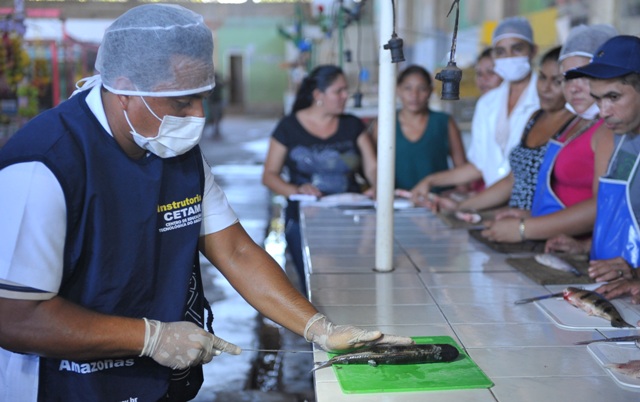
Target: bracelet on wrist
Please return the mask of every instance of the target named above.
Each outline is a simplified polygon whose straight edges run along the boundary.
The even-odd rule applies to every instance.
[[[526,240],[525,231],[525,218],[520,218],[519,227],[519,232],[521,241],[525,241]]]

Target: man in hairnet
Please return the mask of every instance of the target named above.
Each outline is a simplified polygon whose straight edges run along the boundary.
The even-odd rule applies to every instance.
[[[533,32],[529,22],[523,17],[510,17],[502,20],[493,32],[492,43],[492,54],[495,65],[494,70],[503,80],[502,84],[481,96],[477,102],[472,120],[471,135],[471,142],[467,157],[469,162],[455,168],[430,175],[421,180],[412,190],[412,197],[415,203],[434,209],[438,209],[437,198],[428,197],[431,187],[466,184],[482,179],[486,187],[493,185],[509,174],[510,168],[508,156],[510,152],[519,142],[524,128],[532,113],[539,109],[539,101],[536,89],[537,75],[532,69],[532,62],[538,51],[533,39]]]
[[[153,4],[136,7],[122,15],[106,31],[95,62],[98,75],[87,81],[78,94],[27,123],[0,151],[0,219],[3,225],[0,252],[0,400],[7,401],[192,400],[202,383],[202,365],[222,352],[239,354],[240,348],[213,335],[199,272],[198,250],[210,260],[249,303],[266,316],[326,350],[343,350],[371,343],[412,343],[411,339],[332,323],[292,287],[279,265],[246,234],[213,178],[197,144],[204,126],[203,100],[214,86],[212,35],[200,16],[182,7]]]

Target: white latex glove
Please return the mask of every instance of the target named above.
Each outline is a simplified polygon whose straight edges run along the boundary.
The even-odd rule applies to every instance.
[[[210,362],[214,357],[224,352],[237,355],[242,351],[239,347],[213,335],[191,322],[179,322],[165,323],[144,318],[145,324],[145,340],[143,349],[140,356],[148,356],[161,365],[175,369],[184,369],[188,367]]]
[[[338,352],[378,344],[390,345],[411,344],[415,343],[412,338],[392,335],[385,335],[378,331],[369,331],[349,325],[336,325],[331,322],[322,313],[317,313],[307,322],[304,333],[305,340],[316,344],[326,351],[331,352]]]

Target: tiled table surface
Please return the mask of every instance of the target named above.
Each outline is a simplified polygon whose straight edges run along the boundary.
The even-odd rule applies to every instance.
[[[513,305],[515,300],[549,293],[548,289],[532,281],[504,262],[510,255],[500,254],[469,237],[466,230],[449,228],[424,208],[396,211],[394,215],[394,271],[387,273],[375,272],[375,210],[350,211],[306,205],[302,209],[303,240],[306,244],[310,298],[317,308],[337,324],[349,324],[407,336],[452,336],[494,383],[490,389],[362,394],[344,394],[332,369],[321,369],[315,375],[317,402],[360,401],[501,401],[640,401],[640,393],[618,385],[596,361],[584,346],[573,345],[579,340],[604,338],[599,331],[570,331],[559,328],[533,304]],[[634,335],[637,331],[606,331],[606,336]],[[328,360],[325,352],[316,350],[315,361]]]

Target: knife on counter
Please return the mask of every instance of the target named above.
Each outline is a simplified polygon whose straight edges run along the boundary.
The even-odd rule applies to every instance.
[[[582,341],[574,343],[576,345],[585,345],[597,342],[625,342],[625,341],[629,342],[636,341],[640,340],[640,335],[629,335],[631,336],[626,336],[609,338],[592,340]]]
[[[517,305],[521,304],[525,304],[539,300],[543,300],[545,299],[559,297],[563,296],[563,292],[559,292],[557,293],[551,294],[522,299],[516,301],[513,303]]]

